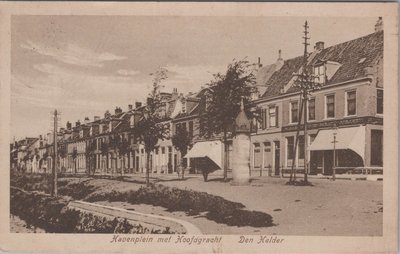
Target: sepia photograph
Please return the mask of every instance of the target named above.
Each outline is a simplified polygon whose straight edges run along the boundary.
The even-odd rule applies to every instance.
[[[55,234],[107,236],[107,243],[129,243],[137,245],[168,244],[191,246],[212,245],[212,253],[222,253],[223,235],[234,236],[235,245],[285,245],[286,236],[313,237],[385,237],[384,212],[388,207],[384,200],[385,190],[389,178],[397,177],[397,170],[387,168],[385,127],[391,105],[386,102],[386,86],[396,87],[395,83],[386,84],[387,38],[392,36],[385,29],[386,24],[393,21],[383,15],[350,16],[280,15],[274,15],[83,15],[29,14],[9,15],[9,104],[8,143],[9,167],[5,181],[9,183],[8,233],[17,237]]]

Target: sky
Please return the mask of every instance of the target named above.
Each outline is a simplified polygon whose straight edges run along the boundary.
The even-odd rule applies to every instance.
[[[51,113],[55,108],[62,112],[60,124],[63,128],[68,120],[74,124],[78,119],[82,122],[86,115],[92,121],[94,116],[103,116],[106,110],[113,112],[116,106],[126,109],[137,101],[144,102],[152,84],[152,78],[149,74],[161,67],[168,69],[168,78],[164,83],[163,91],[170,92],[176,87],[180,93],[196,92],[213,78],[213,74],[226,71],[227,65],[235,59],[247,58],[250,62],[256,62],[259,56],[263,65],[274,63],[278,57],[278,50],[281,49],[283,59],[289,59],[303,54],[302,35],[305,17],[228,17],[132,16],[20,16],[12,16],[11,29],[11,138],[17,139],[45,134],[52,130]],[[309,17],[310,51],[316,41],[324,41],[327,47],[372,33],[377,18],[325,18]]]

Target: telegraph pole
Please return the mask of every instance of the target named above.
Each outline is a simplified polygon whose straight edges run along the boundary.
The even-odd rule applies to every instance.
[[[307,70],[308,58],[308,46],[310,45],[308,41],[310,39],[308,30],[309,26],[306,20],[304,26],[304,43],[303,41],[304,48],[304,52],[302,68],[301,67],[300,73],[294,73],[294,76],[297,77],[294,84],[295,87],[299,88],[300,92],[300,101],[299,105],[301,105],[300,112],[299,122],[296,136],[295,149],[295,154],[297,146],[299,135],[301,118],[304,116],[304,129],[303,127],[304,135],[304,181],[307,182],[308,180],[308,156],[307,119],[307,104],[310,93],[320,88],[320,84],[315,82],[315,76],[311,71]]]
[[[53,156],[54,154],[53,165],[53,188],[52,195],[56,197],[57,197],[57,179],[58,181],[57,172],[57,157],[58,159],[57,152],[58,152],[57,147],[57,129],[58,115],[57,108],[54,112],[54,128],[53,132],[54,138],[53,137],[54,148],[53,146],[54,150]]]
[[[308,180],[308,148],[307,127],[307,113],[308,91],[308,87],[306,84],[306,89],[303,89],[302,94],[303,92],[304,113],[304,166],[304,181],[307,182]],[[306,69],[307,65],[307,61],[308,55],[307,48],[309,44],[308,41],[309,37],[308,36],[308,31],[309,25],[308,27],[308,23],[306,20],[304,27],[304,47],[303,68],[303,74],[306,81],[307,83],[309,80],[309,76]]]

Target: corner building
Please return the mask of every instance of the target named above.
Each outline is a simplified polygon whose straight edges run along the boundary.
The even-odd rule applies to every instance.
[[[303,138],[304,119],[300,122],[299,144],[294,155],[295,139],[300,117],[300,95],[298,89],[293,85],[295,81],[294,73],[299,73],[302,67],[303,56],[287,60],[283,60],[280,55],[276,63],[260,68],[257,75],[260,97],[253,101],[254,106],[260,107],[261,120],[257,122],[257,132],[252,134],[251,141],[252,145],[250,160],[252,175],[280,175],[289,171],[293,163],[297,171],[304,172],[304,155],[308,152],[309,164],[308,170],[310,174],[318,174],[331,175],[333,166],[333,152],[336,151],[336,168],[338,173],[375,170],[383,170],[383,44],[384,32],[378,25],[375,33],[353,40],[325,48],[323,42],[317,42],[313,51],[308,56],[307,66],[314,74],[316,83],[320,84],[320,89],[312,92],[307,102],[307,120],[308,136]],[[304,142],[308,142],[308,151],[304,151]]]

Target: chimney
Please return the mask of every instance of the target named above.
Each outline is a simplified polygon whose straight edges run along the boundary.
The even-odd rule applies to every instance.
[[[178,96],[178,92],[177,88],[173,88],[173,90],[171,98],[173,100],[177,98]]]
[[[258,68],[261,68],[262,66],[261,62],[261,58],[259,56],[258,59]]]
[[[94,121],[99,121],[100,120],[100,116],[94,116]]]
[[[89,117],[85,117],[84,122],[84,124],[88,124],[90,122]]]
[[[71,130],[72,126],[72,124],[68,121],[66,124],[66,126],[67,130]]]
[[[314,47],[314,50],[323,50],[324,48],[324,42],[323,41],[320,41],[316,42],[316,43]]]
[[[43,139],[42,135],[39,135],[39,139],[42,140]]]
[[[111,116],[110,112],[108,111],[110,110],[106,110],[106,112],[104,114],[104,118],[107,118]]]
[[[138,108],[142,106],[142,103],[140,102],[135,102],[135,108]]]
[[[79,127],[81,124],[79,120],[75,123],[75,127]]]
[[[282,51],[280,48],[278,51],[278,59],[277,59],[275,71],[276,71],[280,70],[284,63],[284,61],[282,57]]]
[[[152,100],[153,102],[152,98],[148,97],[147,99],[147,103],[145,104],[149,105],[152,104]]]
[[[382,31],[383,29],[383,22],[382,17],[379,17],[375,25],[375,32]]]
[[[128,105],[128,110],[132,110],[133,109],[133,105],[131,104]]]
[[[120,107],[116,107],[115,110],[115,114],[119,114],[122,113],[122,109]]]

